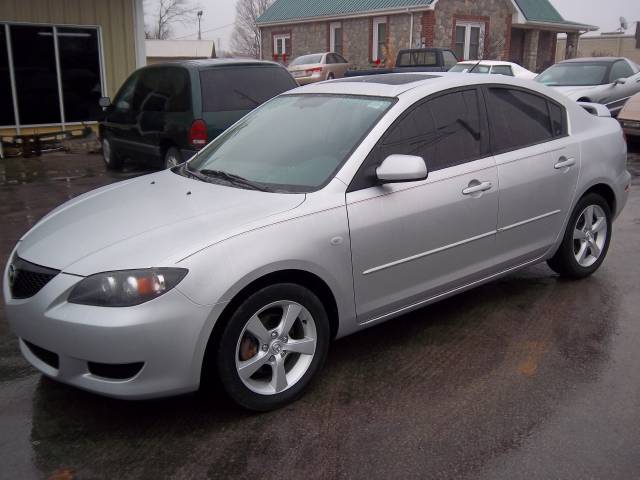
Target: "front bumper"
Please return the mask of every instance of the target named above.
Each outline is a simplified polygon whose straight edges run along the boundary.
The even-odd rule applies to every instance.
[[[12,330],[20,339],[20,348],[25,358],[42,373],[56,380],[87,390],[115,398],[141,399],[173,395],[196,390],[199,386],[203,354],[211,327],[209,321],[216,308],[197,305],[175,288],[164,295],[146,303],[134,307],[118,308],[98,307],[72,304],[65,301],[70,291],[82,277],[60,273],[32,297],[24,300],[12,299],[5,281],[3,286],[6,312]],[[123,379],[105,378],[90,372],[89,362],[111,365],[142,363],[142,368],[131,378]],[[45,361],[26,342],[57,355],[57,368],[50,362]]]

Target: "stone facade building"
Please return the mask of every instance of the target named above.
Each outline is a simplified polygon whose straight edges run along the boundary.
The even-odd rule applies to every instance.
[[[494,59],[514,61],[533,71],[538,71],[555,62],[558,33],[566,33],[568,38],[565,57],[576,56],[580,34],[598,27],[566,21],[547,0],[359,0],[276,0],[257,21],[261,34],[261,54],[263,59],[273,59],[285,63],[300,55],[330,51],[341,53],[358,69],[379,65],[391,66],[399,49],[421,47],[440,47],[452,49],[460,59]]]

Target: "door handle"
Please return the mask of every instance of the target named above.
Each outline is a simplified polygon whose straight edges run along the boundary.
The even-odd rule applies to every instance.
[[[567,159],[567,158],[563,156],[558,159],[558,164],[557,162],[554,166],[555,169],[561,169],[570,167],[575,165],[576,162],[574,158],[571,158]]]
[[[487,181],[488,182],[475,183],[478,181],[472,181],[469,187],[462,190],[462,195],[470,195],[486,191],[492,188],[492,183]]]

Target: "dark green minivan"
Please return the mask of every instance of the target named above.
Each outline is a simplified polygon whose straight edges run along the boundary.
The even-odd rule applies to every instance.
[[[209,142],[246,114],[264,102],[285,91],[297,87],[297,83],[286,69],[277,63],[251,60],[215,59],[211,60],[192,60],[151,65],[137,70],[125,81],[112,102],[106,96],[99,101],[104,110],[104,119],[100,124],[100,135],[105,163],[109,169],[120,169],[127,157],[163,168],[170,168],[188,159]]]

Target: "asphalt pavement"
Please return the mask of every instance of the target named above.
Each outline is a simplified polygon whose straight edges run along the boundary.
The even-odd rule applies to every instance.
[[[476,289],[335,342],[320,378],[301,400],[278,411],[262,414],[247,413],[222,396],[212,398],[197,394],[156,401],[130,402],[107,399],[47,380],[23,360],[0,308],[0,478],[109,479],[149,478],[346,479],[404,478],[545,479],[640,479],[640,154],[629,154],[629,168],[635,174],[628,205],[615,224],[610,251],[601,269],[592,277],[578,282],[561,280],[545,264],[532,267]],[[55,154],[37,158],[0,160],[0,262],[4,265],[15,241],[44,214],[66,200],[93,188],[144,173],[139,167],[117,174],[105,172],[99,156]]]

